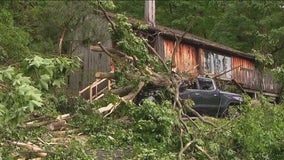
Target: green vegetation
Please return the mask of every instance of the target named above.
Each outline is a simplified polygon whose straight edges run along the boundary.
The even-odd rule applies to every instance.
[[[262,54],[272,54],[275,62],[275,66],[282,64],[284,59],[282,52],[284,48],[283,43],[284,33],[283,28],[284,22],[283,1],[257,1],[253,0],[247,1],[211,1],[207,0],[199,1],[187,1],[165,0],[156,0],[156,22],[157,24],[188,31],[194,34],[245,52],[252,53],[252,49],[258,51]],[[114,10],[118,13],[124,13],[128,16],[134,17],[140,19],[144,19],[143,12],[144,2],[140,0],[127,0],[123,1],[114,1],[114,4],[118,7]],[[130,2],[135,7],[129,7]]]
[[[58,40],[62,37],[62,33],[66,33],[65,38],[72,39],[73,32],[93,8],[99,9],[97,1],[76,2],[62,1],[27,1],[0,1],[0,7],[0,124],[0,160],[24,158],[29,159],[41,156],[47,159],[110,159],[114,158],[129,159],[175,159],[180,156],[185,159],[193,158],[200,159],[283,159],[284,155],[284,105],[281,104],[271,107],[265,99],[257,106],[248,98],[242,107],[240,115],[232,119],[226,118],[217,119],[209,117],[204,118],[216,126],[209,125],[199,119],[184,121],[182,125],[179,115],[179,110],[171,100],[173,95],[159,103],[145,101],[140,107],[128,101],[123,101],[116,95],[108,93],[101,99],[91,103],[77,97],[69,96],[64,87],[65,77],[80,66],[80,60],[68,58],[67,40],[62,43],[62,54],[58,55]],[[118,69],[116,73],[117,86],[124,86],[128,84],[137,84],[142,81],[148,84],[149,74],[140,71],[148,66],[160,72],[166,72],[157,59],[150,56],[145,45],[146,40],[139,38],[132,32],[130,24],[126,22],[126,17],[120,14],[116,22],[116,30],[111,31],[115,43],[121,51],[132,57],[137,57],[139,61],[128,65],[117,63]],[[100,108],[119,101],[120,104],[111,115],[105,116],[97,111]],[[126,78],[127,72],[132,70],[146,77],[132,81]],[[215,17],[200,17],[204,23],[199,23],[196,29],[205,30],[207,20],[214,21]],[[175,10],[182,6],[189,6],[189,2],[179,2],[173,5],[173,1],[167,1]],[[197,6],[193,10],[204,10],[203,2],[190,1]],[[283,79],[283,66],[275,69],[275,75]],[[114,8],[111,0],[100,4],[105,7]],[[268,48],[264,50],[256,50],[265,55],[272,52]],[[234,2],[226,5],[236,9],[241,7]],[[60,122],[65,125],[56,129],[54,122]],[[69,113],[69,117],[64,119],[56,116]],[[37,146],[37,150],[26,147],[31,143]],[[92,42],[97,41],[87,36],[83,39]],[[217,8],[216,16],[220,13],[225,8]],[[174,24],[179,24],[184,21],[177,18]],[[180,154],[181,148],[188,145],[184,152]],[[166,95],[175,91],[165,89]],[[210,10],[206,10],[203,15],[211,14]],[[212,2],[207,5],[209,6],[218,4]],[[268,65],[261,63],[267,67],[272,67]],[[162,4],[161,0],[156,4]],[[275,33],[279,31],[272,29]],[[192,17],[185,17],[186,20]],[[281,60],[275,63],[279,64]]]

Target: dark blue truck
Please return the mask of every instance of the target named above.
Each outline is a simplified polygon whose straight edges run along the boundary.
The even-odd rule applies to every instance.
[[[189,99],[193,100],[194,104],[193,108],[199,113],[214,116],[224,116],[228,114],[229,108],[229,107],[233,107],[242,103],[243,99],[241,95],[233,93],[221,91],[217,88],[214,80],[210,78],[199,77],[194,81],[190,87],[181,89],[180,92],[180,98],[183,99]]]

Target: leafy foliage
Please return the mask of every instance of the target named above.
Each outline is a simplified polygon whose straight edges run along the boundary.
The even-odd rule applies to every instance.
[[[0,99],[1,100],[0,105],[0,115],[1,121],[0,125],[2,128],[4,124],[13,123],[11,124],[16,124],[24,118],[26,112],[33,112],[35,107],[41,107],[42,105],[42,94],[40,90],[33,86],[33,83],[30,77],[26,77],[21,73],[16,73],[15,68],[9,67],[7,69],[0,71],[0,82],[1,86]]]
[[[36,56],[32,58],[26,58],[25,60],[25,64],[26,68],[24,72],[25,72],[25,74],[30,76],[35,82],[35,84],[39,89],[44,90],[49,90],[51,86],[52,87],[60,87],[63,83],[64,85],[64,79],[66,75],[75,69],[79,67],[79,59],[70,60],[70,59],[65,57],[55,58],[44,58],[37,56]]]
[[[12,15],[8,10],[4,8],[0,8],[0,36],[1,34],[0,41],[0,62],[3,63],[3,62],[10,63],[12,63],[8,61],[14,61],[13,59],[17,57],[19,60],[29,53],[28,45],[30,41],[30,39],[29,34],[20,28],[15,26]]]
[[[43,107],[43,93],[52,87],[59,87],[64,83],[64,79],[65,75],[74,69],[79,66],[78,61],[73,61],[67,58],[56,58],[46,59],[36,56],[30,59],[26,59],[22,70],[17,70],[13,67],[9,67],[6,69],[0,71],[0,82],[1,86],[0,95],[0,100],[1,126],[8,123],[18,124],[20,122],[26,117],[26,113],[33,112],[36,107]]]

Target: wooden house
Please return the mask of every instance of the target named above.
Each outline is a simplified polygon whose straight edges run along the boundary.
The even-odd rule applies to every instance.
[[[255,57],[251,54],[245,53],[203,38],[187,33],[183,36],[184,32],[170,28],[161,26],[150,27],[145,34],[152,43],[155,48],[165,60],[171,60],[175,44],[178,38],[183,37],[179,46],[177,49],[176,57],[177,71],[190,75],[213,76],[220,74],[222,75],[218,78],[225,81],[229,81],[233,80],[241,86],[246,93],[253,95],[260,92],[261,89],[266,96],[278,97],[281,91],[281,87],[270,73],[265,73],[262,77],[255,65]]]
[[[281,87],[270,74],[260,75],[255,66],[255,59],[253,55],[239,51],[234,49],[208,40],[191,34],[187,33],[182,39],[177,51],[176,56],[177,71],[186,74],[196,76],[206,76],[204,75],[212,76],[224,73],[218,78],[227,81],[232,81],[232,80],[242,87],[244,91],[252,95],[253,96],[261,90],[266,95],[274,97],[279,97]],[[89,88],[90,92],[92,92],[89,85],[93,85],[95,80],[95,72],[103,72],[111,70],[111,60],[102,53],[96,53],[90,50],[88,46],[81,46],[74,49],[74,55],[80,55],[84,62],[82,68],[77,72],[69,77],[69,85],[76,92],[84,90],[85,92]],[[164,60],[171,60],[176,40],[181,37],[185,32],[166,27],[153,25],[146,30],[138,31],[141,33],[148,39],[151,44],[158,52]],[[107,46],[111,47],[112,45],[109,34],[104,41],[107,42]],[[100,27],[100,31],[107,33],[107,27]]]

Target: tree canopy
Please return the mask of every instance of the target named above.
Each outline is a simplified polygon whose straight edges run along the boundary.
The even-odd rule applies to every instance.
[[[161,0],[156,0],[156,23],[162,25],[183,30],[187,30],[194,34],[220,43],[245,52],[252,53],[253,48],[263,54],[272,54],[277,65],[283,63],[283,54],[281,54],[283,50],[283,27],[284,23],[283,19],[284,15],[283,5],[284,1],[173,1],[169,0],[165,1]],[[130,16],[131,16],[143,19],[143,12],[144,2],[140,1],[136,1],[132,2],[128,1],[113,1],[117,6],[116,12],[123,12]],[[130,2],[134,7],[127,7]]]

